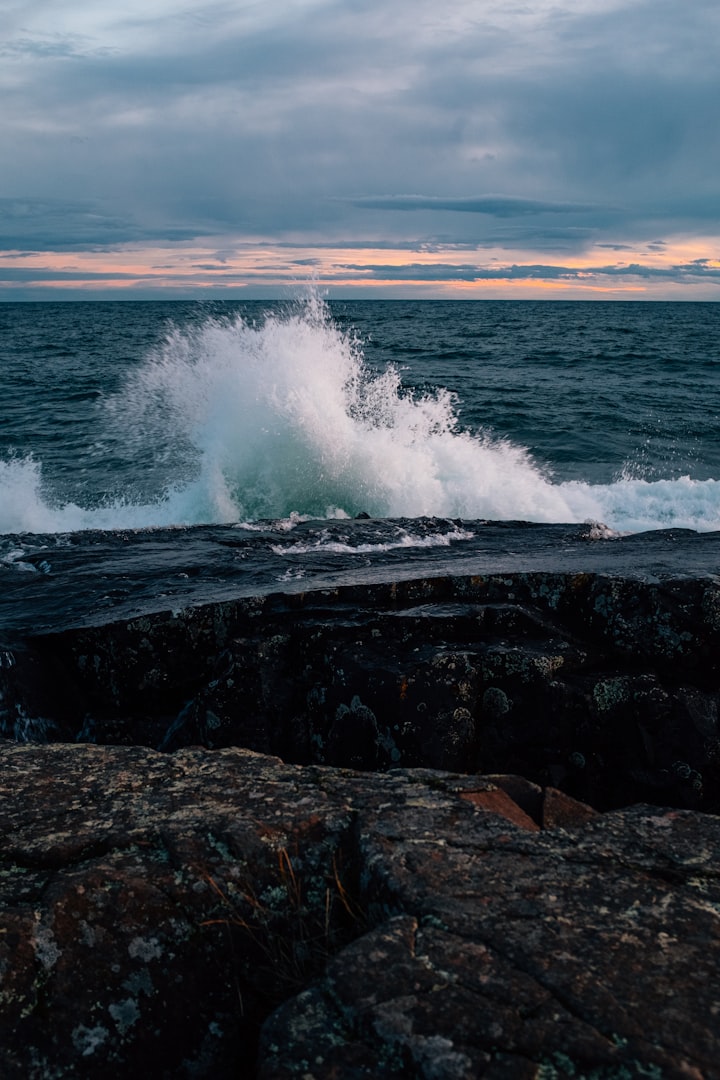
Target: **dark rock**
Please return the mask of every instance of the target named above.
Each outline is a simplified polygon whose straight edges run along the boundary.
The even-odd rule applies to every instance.
[[[231,599],[92,626],[26,635],[3,654],[1,731],[9,737],[147,745],[169,750],[198,744],[216,748],[239,745],[296,762],[379,769],[401,766],[518,774],[604,810],[642,800],[715,812],[720,811],[720,729],[718,717],[720,682],[720,586],[715,578],[656,582],[583,573],[536,573],[481,577],[442,577]]]
[[[239,749],[188,749],[166,755],[144,748],[1,744],[0,750],[0,1075],[9,1080],[146,1076],[210,1078],[451,1077],[656,1077],[712,1080],[720,1077],[717,970],[720,953],[720,818],[643,805],[594,816],[557,792],[539,791],[515,777],[487,778],[421,769],[372,774],[288,764]],[[511,792],[554,827],[545,828],[512,798]]]

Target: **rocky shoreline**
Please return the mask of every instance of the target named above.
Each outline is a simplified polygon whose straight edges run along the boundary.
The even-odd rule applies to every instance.
[[[293,762],[374,770],[398,767],[425,767],[479,773],[512,772],[606,810],[640,800],[716,813],[720,810],[720,727],[717,720],[720,679],[720,581],[715,577],[656,581],[600,574],[527,572],[505,575],[449,576],[236,598],[122,619],[15,636],[0,668],[0,737],[150,746],[169,751],[194,744],[213,748],[240,746]]]
[[[600,815],[554,790],[543,790],[515,777],[476,777],[422,769],[373,773],[295,765],[240,749],[185,749],[170,755],[139,747],[4,744],[0,748],[0,823],[3,839],[2,876],[0,1073],[9,1079],[118,1076],[307,1078],[408,1076],[430,1078],[656,1077],[712,1080],[720,1075],[718,952],[720,941],[720,818],[693,812],[640,805]]]
[[[357,1077],[492,1078],[720,1077],[720,724],[720,580],[714,575],[674,578],[520,571],[504,574],[438,576],[234,598],[7,634],[0,655],[0,1072],[10,1080],[129,1076],[305,1078]]]

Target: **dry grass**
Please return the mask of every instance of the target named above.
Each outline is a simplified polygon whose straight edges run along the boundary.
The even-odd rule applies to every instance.
[[[222,926],[240,933],[247,960],[252,965],[256,986],[275,998],[297,992],[322,974],[330,958],[349,941],[360,935],[366,927],[366,916],[362,906],[352,895],[343,880],[337,856],[333,856],[330,870],[325,879],[324,898],[320,903],[309,903],[307,894],[310,890],[297,870],[286,847],[277,850],[278,865],[269,885],[266,878],[263,895],[273,892],[273,905],[260,899],[253,885],[247,881],[239,887],[234,884],[231,897],[210,874],[204,876],[226,913],[203,921],[202,927]],[[311,884],[318,890],[317,875]]]

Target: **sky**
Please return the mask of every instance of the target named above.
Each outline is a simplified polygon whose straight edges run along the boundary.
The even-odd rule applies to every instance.
[[[312,282],[329,298],[382,297],[720,300],[720,4],[715,0],[321,0],[112,0],[0,0],[0,299],[283,298]]]

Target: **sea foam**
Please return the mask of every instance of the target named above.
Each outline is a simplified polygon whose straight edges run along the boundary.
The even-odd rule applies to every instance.
[[[254,324],[240,317],[207,320],[195,326],[174,328],[104,407],[103,422],[120,433],[137,460],[138,484],[98,502],[62,501],[43,480],[41,464],[29,456],[0,462],[0,533],[63,532],[84,529],[135,528],[272,519],[348,517],[364,512],[374,517],[442,517],[550,522],[601,521],[615,531],[634,531],[675,526],[705,530],[720,529],[720,485],[719,481],[620,479],[610,484],[558,483],[520,446],[485,431],[466,432],[459,427],[455,396],[442,387],[432,393],[410,392],[393,365],[376,373],[366,364],[360,341],[340,330],[321,301],[314,297]]]

